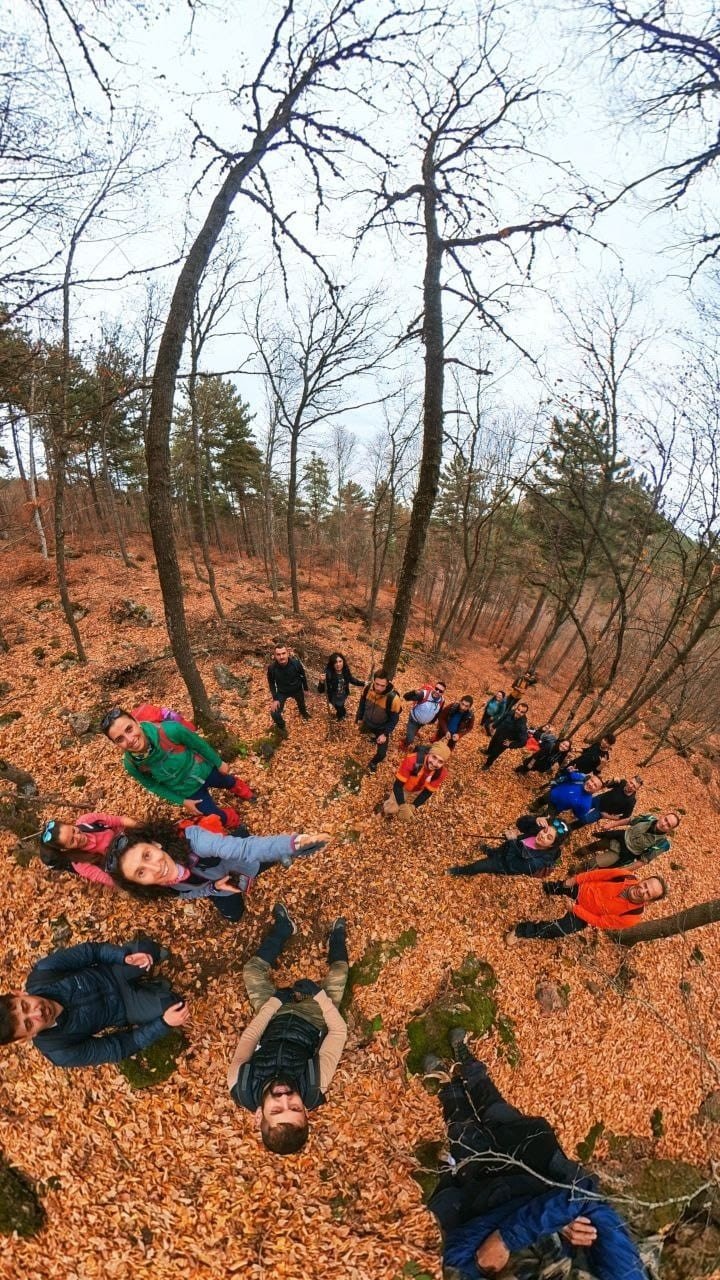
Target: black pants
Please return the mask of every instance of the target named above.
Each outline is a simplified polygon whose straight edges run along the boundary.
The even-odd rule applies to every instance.
[[[279,701],[277,710],[271,712],[271,718],[276,725],[281,729],[285,728],[285,724],[283,713],[285,703],[290,699],[295,700],[300,714],[304,719],[308,717],[307,708],[305,702],[305,690],[301,687],[296,691],[290,692],[280,696],[275,700]]]
[[[387,755],[390,737],[387,733],[384,743],[378,743],[376,735],[382,731],[375,731],[369,726],[361,724],[361,732],[371,735],[374,739],[376,748],[375,753],[369,763],[369,765],[374,767],[383,762]]]
[[[544,921],[521,921],[515,927],[515,932],[518,937],[529,939],[549,940],[563,938],[583,930],[588,927],[587,923],[571,911],[556,920]],[[550,896],[567,896],[573,899],[577,899],[578,891],[578,886],[567,887],[563,881],[547,881],[543,886],[543,891]]]
[[[505,750],[509,749],[504,745],[505,739],[500,735],[495,733],[490,741],[487,754],[487,758],[483,766],[485,770],[489,769],[492,765]]]
[[[245,901],[243,893],[237,893],[226,897],[212,897],[213,904],[220,914],[229,921],[234,922],[240,921],[244,915],[245,911]]]

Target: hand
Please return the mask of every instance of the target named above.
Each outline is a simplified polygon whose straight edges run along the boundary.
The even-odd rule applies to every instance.
[[[499,1273],[506,1265],[510,1257],[510,1253],[499,1232],[495,1231],[485,1239],[475,1252],[475,1260],[478,1267],[492,1274]]]
[[[568,876],[564,882],[566,888],[571,888],[575,885],[576,881],[575,876]]]
[[[450,735],[450,739],[453,741],[458,741],[460,735],[457,733],[455,733]]]
[[[377,736],[376,741],[379,744],[384,744],[387,740],[387,734],[382,734]]]
[[[587,1247],[593,1244],[597,1237],[597,1230],[588,1217],[578,1217],[561,1229],[559,1234],[571,1245],[577,1247]]]
[[[279,706],[279,701],[274,699],[271,703],[271,709],[274,713],[278,710]]]
[[[240,893],[243,891],[233,882],[228,874],[215,882],[216,888],[225,891],[233,893]]]
[[[172,1027],[183,1026],[188,1020],[190,1016],[189,1008],[185,1001],[181,1001],[167,1008],[162,1016],[164,1021],[167,1025]]]
[[[539,828],[549,828],[549,822],[547,818],[541,817],[537,817],[537,824]]]
[[[200,815],[201,811],[197,802],[190,799],[185,799],[183,802],[183,808],[196,815]]]
[[[506,748],[507,748],[511,745],[510,740],[506,740],[501,744]]]
[[[218,767],[218,771],[222,774],[226,775],[230,773],[230,769],[229,764],[223,761]]]
[[[153,966],[153,957],[148,953],[139,952],[130,954],[125,957],[125,963],[148,970]]]

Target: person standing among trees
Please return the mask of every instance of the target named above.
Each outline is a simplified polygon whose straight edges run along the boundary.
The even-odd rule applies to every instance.
[[[540,734],[538,750],[525,758],[520,765],[516,766],[515,773],[526,774],[532,771],[539,773],[549,773],[557,766],[561,772],[572,749],[571,741],[567,738],[557,739],[554,733],[547,731]]]
[[[414,811],[420,809],[432,795],[438,791],[447,777],[446,764],[451,755],[449,744],[441,742],[428,746],[423,746],[403,759],[397,771],[392,793],[382,805],[382,812],[389,818],[396,815],[404,821],[410,820]]]
[[[328,658],[323,679],[320,683],[318,691],[325,693],[329,706],[334,708],[337,720],[342,722],[346,717],[347,713],[345,704],[349,695],[351,686],[363,687],[364,682],[353,676],[345,656],[339,652],[335,652]]]
[[[148,977],[153,965],[167,956],[166,950],[147,938],[121,945],[88,942],[54,952],[35,964],[22,991],[0,996],[0,1044],[29,1039],[54,1064],[61,1067],[80,1067],[119,1062],[148,1047],[174,1027],[186,1024],[190,1013],[184,1000],[172,991],[168,980]]]
[[[368,765],[368,770],[374,774],[378,766],[386,757],[389,743],[389,739],[399,720],[401,709],[401,700],[383,668],[376,670],[371,681],[363,687],[355,721],[360,725],[360,731],[371,735],[375,741],[376,751]]]
[[[459,701],[444,705],[439,715],[437,723],[437,729],[434,742],[445,740],[450,750],[454,751],[460,739],[473,731],[475,723],[475,715],[473,709],[473,696],[464,694]]]
[[[609,758],[611,748],[616,744],[616,736],[612,733],[608,733],[599,739],[586,745],[575,759],[571,761],[570,767],[576,771],[588,774],[593,773],[599,773]]]
[[[526,716],[529,705],[525,702],[518,702],[510,711],[506,711],[500,719],[496,722],[494,732],[487,749],[487,759],[482,766],[483,770],[489,770],[501,754],[508,749],[518,749],[525,746],[528,736],[528,728]]]
[[[489,738],[494,731],[496,722],[502,717],[507,709],[506,696],[504,690],[497,690],[487,701],[484,707],[481,719],[481,725]]]
[[[302,720],[310,720],[305,701],[305,694],[308,690],[308,681],[304,665],[296,655],[291,655],[288,646],[282,641],[274,647],[273,660],[267,668],[267,679],[272,700],[271,705],[271,718],[277,727],[283,734],[287,734],[287,728],[283,713],[285,704],[288,699],[295,700]]]
[[[506,700],[505,710],[511,710],[514,705],[522,698],[523,694],[537,683],[537,675],[534,668],[530,668],[524,672],[518,675],[514,680]]]
[[[581,872],[562,881],[547,881],[542,885],[545,894],[568,896],[572,901],[572,905],[566,914],[555,920],[521,921],[505,935],[506,944],[511,945],[522,939],[550,940],[559,939],[583,930],[590,925],[602,930],[618,931],[637,923],[648,903],[664,899],[668,892],[666,882],[660,876],[649,876],[642,880],[630,872],[612,868],[605,868]]]
[[[410,747],[419,731],[423,726],[433,724],[438,720],[444,705],[444,696],[446,687],[444,681],[438,680],[434,685],[426,684],[403,695],[404,701],[412,702],[405,733],[405,747]]]
[[[101,721],[100,728],[112,743],[123,751],[123,765],[126,772],[146,790],[171,804],[179,805],[194,814],[205,816],[215,813],[226,826],[232,821],[228,811],[220,807],[210,794],[209,788],[221,788],[246,801],[254,802],[257,797],[248,784],[231,772],[228,766],[206,740],[186,728],[182,723],[169,721],[165,723],[139,722],[122,708],[114,707]]]
[[[255,1016],[240,1037],[228,1070],[228,1088],[235,1103],[253,1112],[265,1148],[281,1156],[299,1151],[308,1138],[308,1113],[323,1104],[346,1042],[347,1026],[339,1011],[349,972],[345,919],[336,919],[329,933],[327,954],[328,972],[321,986],[308,979],[298,980],[291,989],[276,989],[270,972],[297,928],[282,904],[274,905],[273,922],[254,955],[244,966],[243,979]]]
[[[448,1148],[438,1184],[427,1203],[443,1232],[443,1275],[454,1280],[477,1280],[481,1277],[499,1276],[543,1280],[568,1275],[569,1258],[586,1264],[595,1280],[649,1280],[624,1220],[597,1193],[597,1182],[578,1163],[565,1155],[550,1124],[544,1118],[523,1114],[503,1098],[484,1065],[473,1056],[467,1044],[468,1034],[462,1027],[453,1027],[448,1035],[454,1064],[452,1070],[436,1055],[428,1055],[423,1064],[425,1082],[440,1087],[438,1095],[447,1131]]]

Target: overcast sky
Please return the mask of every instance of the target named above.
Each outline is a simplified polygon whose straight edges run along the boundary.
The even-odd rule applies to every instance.
[[[188,243],[219,179],[211,174],[195,193],[191,189],[209,155],[202,149],[192,156],[193,118],[224,145],[239,146],[241,113],[231,106],[229,89],[251,76],[266,47],[277,8],[237,2],[198,6],[192,19],[186,0],[174,0],[156,15],[151,1],[143,15],[121,1],[109,13],[122,15],[122,40],[110,24],[102,28],[94,5],[86,5],[87,27],[108,39],[118,59],[114,65],[98,54],[98,63],[113,79],[116,98],[115,132],[135,106],[153,117],[152,150],[171,161],[122,211],[122,235],[108,233],[84,247],[77,263],[80,274],[106,275],[171,259]],[[497,341],[490,346],[494,371],[508,370],[492,392],[499,404],[533,408],[558,376],[571,383],[575,358],[565,339],[560,312],[587,308],[603,282],[623,275],[639,292],[638,324],[659,332],[653,347],[653,371],[678,357],[674,330],[698,324],[688,285],[689,257],[679,247],[693,218],[692,204],[682,217],[653,211],[660,187],[652,184],[596,220],[589,238],[549,235],[538,253],[533,274],[534,290],[517,293],[507,330],[536,357],[546,381]],[[594,192],[609,194],[666,160],[684,141],[632,122],[632,87],[611,72],[588,4],[552,6],[513,0],[502,9],[499,57],[511,77],[534,76],[546,92],[541,106],[546,128],[531,135],[531,146],[572,167]],[[352,257],[352,234],[369,206],[361,194],[351,200],[333,201],[314,244],[332,270],[351,287],[362,290],[378,284],[387,288],[389,321],[400,332],[418,311],[423,265],[422,238],[397,240],[393,249],[379,232]],[[128,326],[142,307],[142,285],[136,281],[124,286],[77,290],[74,300],[74,334],[79,342],[96,336],[102,316],[117,317]],[[388,78],[386,99],[393,113],[373,120],[359,106],[357,119],[379,141],[390,144],[410,181],[414,171],[413,118],[400,110],[399,78]],[[242,234],[247,275],[272,269],[268,227],[240,200],[232,222]],[[244,363],[249,353],[239,311],[226,319],[224,333],[206,349],[206,369],[233,369]],[[508,186],[524,187],[526,198],[543,194],[549,204],[562,200],[562,182],[541,159],[532,159],[508,176]],[[104,102],[70,43],[63,44],[82,109],[102,115]],[[306,199],[292,167],[281,178],[289,206],[297,209],[297,225],[313,240]],[[8,6],[6,26],[41,42],[40,30],[21,2]],[[234,380],[262,421],[263,401],[260,379],[243,373]],[[362,436],[379,426],[378,411],[365,411],[348,421]],[[307,268],[291,256],[293,296],[310,276]],[[455,46],[466,50],[472,38],[472,23],[458,23]],[[498,191],[498,217],[515,212],[511,195]],[[489,291],[499,282],[495,260],[481,268]],[[452,39],[437,46],[437,62],[453,58]],[[172,271],[159,276],[158,285],[169,293],[175,276]],[[405,355],[419,378],[420,350]],[[247,305],[256,290],[252,287],[237,295]],[[286,306],[278,293],[278,314]],[[362,187],[360,169],[352,177]]]

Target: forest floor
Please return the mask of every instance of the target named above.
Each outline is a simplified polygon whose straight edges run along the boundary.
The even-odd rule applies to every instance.
[[[516,919],[554,914],[536,879],[448,879],[445,867],[469,857],[481,833],[498,832],[524,810],[539,785],[512,772],[519,756],[507,752],[489,774],[480,773],[484,736],[478,728],[455,752],[447,785],[410,827],[388,823],[372,809],[389,791],[403,733],[397,730],[387,763],[354,794],[339,787],[349,755],[365,764],[372,751],[350,720],[341,730],[329,723],[324,696],[313,695],[307,724],[288,706],[289,737],[266,765],[253,751],[236,766],[261,797],[246,817],[256,833],[328,828],[336,837],[326,852],[259,878],[240,926],[226,925],[208,904],[145,904],[15,859],[16,836],[0,830],[3,943],[0,990],[19,985],[36,959],[62,941],[127,940],[142,929],[171,946],[177,985],[193,1000],[187,1050],[165,1084],[137,1092],[113,1066],[63,1073],[28,1045],[2,1050],[0,1144],[7,1160],[37,1182],[48,1220],[38,1237],[0,1242],[0,1275],[69,1280],[173,1280],[241,1275],[248,1280],[394,1280],[413,1275],[440,1276],[439,1234],[413,1177],[415,1145],[442,1135],[439,1105],[404,1068],[407,1022],[428,1004],[469,952],[492,964],[497,980],[495,996],[504,1018],[478,1046],[500,1087],[518,1107],[548,1116],[570,1155],[594,1126],[645,1140],[656,1156],[708,1162],[719,1132],[695,1120],[700,1102],[717,1083],[707,1063],[720,1057],[716,977],[720,963],[720,927],[638,947],[630,955],[631,982],[617,988],[619,949],[597,935],[505,948],[502,935]],[[22,713],[0,729],[0,757],[32,772],[44,793],[65,798],[43,805],[42,816],[77,814],[79,806],[136,815],[163,811],[122,772],[117,753],[101,736],[75,734],[66,716],[149,699],[191,712],[173,662],[161,659],[119,689],[102,682],[109,670],[163,654],[167,641],[151,550],[134,540],[145,562],[129,571],[109,552],[86,553],[70,564],[72,598],[89,610],[79,625],[91,661],[83,668],[62,656],[72,646],[49,578],[43,583],[35,558],[5,555],[7,656],[0,713]],[[231,1104],[224,1077],[237,1035],[250,1016],[239,971],[258,940],[279,897],[301,925],[279,969],[285,980],[322,974],[326,925],[345,913],[352,960],[414,928],[417,939],[384,964],[374,984],[356,989],[355,1008],[377,1023],[372,1034],[357,1015],[327,1103],[311,1119],[311,1138],[302,1154],[282,1160],[264,1152],[248,1115]],[[277,608],[257,566],[219,558],[218,579],[231,630],[217,626],[207,592],[184,563],[188,610],[202,675],[236,735],[249,746],[270,728],[264,665],[277,634],[294,643],[315,683],[330,650],[342,649],[357,675],[366,675],[372,656],[351,589],[318,575],[302,591],[302,616],[291,617],[288,591]],[[720,895],[717,812],[688,764],[675,757],[646,770],[641,809],[678,805],[686,814],[672,853],[656,865],[671,881],[671,898],[649,916]],[[479,711],[488,692],[509,683],[495,652],[479,646],[431,666],[410,632],[407,662],[396,680],[401,692],[442,673],[452,699],[470,691]],[[612,756],[610,776],[628,774],[648,749],[640,728],[622,737]],[[113,624],[109,609],[122,596],[149,607],[156,625]],[[534,993],[541,977],[551,978],[568,996],[568,1009],[544,1015]],[[538,722],[557,699],[558,672],[533,691],[530,720]],[[249,682],[249,696],[219,688],[213,668],[220,661]]]

